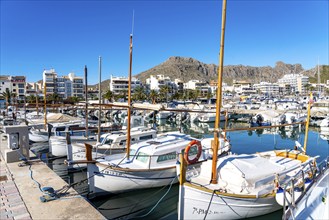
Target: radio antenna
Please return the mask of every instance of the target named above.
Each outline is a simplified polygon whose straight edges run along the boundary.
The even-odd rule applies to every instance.
[[[132,23],[132,30],[131,35],[133,35],[134,27],[134,10],[133,10]]]

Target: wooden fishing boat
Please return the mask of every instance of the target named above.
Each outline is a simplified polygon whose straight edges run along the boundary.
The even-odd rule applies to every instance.
[[[276,151],[276,150],[252,154],[245,154],[237,155],[231,154],[218,157],[215,153],[211,159],[194,164],[187,161],[181,155],[180,166],[180,187],[178,211],[178,219],[237,219],[253,217],[267,214],[280,209],[281,207],[276,200],[276,193],[280,186],[291,177],[302,170],[306,174],[303,178],[312,180],[315,170],[315,158],[305,154],[306,150],[307,136],[309,118],[308,114],[304,148],[296,146],[289,149]],[[216,116],[213,151],[217,152],[219,145],[219,139],[221,132],[219,125],[222,94],[222,79],[223,67],[224,39],[226,16],[226,0],[223,0],[222,24],[219,65],[216,111]],[[310,112],[310,104],[308,108],[308,113]]]

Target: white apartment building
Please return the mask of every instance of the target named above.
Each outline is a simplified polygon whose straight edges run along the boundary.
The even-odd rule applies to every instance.
[[[114,77],[111,75],[109,87],[110,87],[110,91],[111,91],[115,94],[121,94],[124,92],[128,92],[128,84],[129,80],[128,77]],[[131,93],[133,93],[134,89],[139,86],[141,86],[141,84],[140,80],[134,77],[132,77],[131,82]]]
[[[12,93],[16,93],[17,97],[17,99],[21,99],[22,100],[24,98],[26,89],[26,77],[24,76],[14,76],[2,75],[4,76],[0,76],[0,93],[2,93],[6,91],[7,88]]]
[[[255,94],[257,93],[256,89],[253,88],[252,83],[245,81],[241,81],[233,80],[233,87],[235,92],[240,95],[246,95]]]
[[[152,90],[159,91],[161,87],[166,85],[172,87],[173,87],[173,84],[176,84],[172,82],[169,77],[165,77],[164,75],[159,75],[155,76],[151,75],[149,76],[151,77],[146,79],[146,83],[148,86],[150,90]]]
[[[191,80],[186,83],[184,83],[184,89],[199,90],[200,92],[200,96],[207,96],[207,95],[210,90],[209,84],[208,86],[207,83],[203,82],[201,82],[198,80]]]
[[[179,79],[175,79],[174,82],[175,85],[177,90],[179,91],[183,91],[184,87],[184,82],[183,81]]]
[[[294,92],[299,91],[297,92],[303,93],[305,92],[304,87],[309,81],[309,77],[305,76],[301,74],[287,74],[282,77],[282,78],[278,80],[278,84],[285,85],[290,85],[291,91],[289,92]]]
[[[275,83],[263,82],[259,83],[261,84],[254,84],[253,86],[256,91],[260,90],[260,93],[269,95],[272,94],[278,94],[280,90],[279,89],[279,85]]]
[[[73,73],[69,73],[68,76],[58,76],[57,72],[53,69],[49,69],[51,70],[44,70],[43,73],[43,80],[46,84],[46,94],[58,94],[61,98],[65,99],[69,97],[76,97],[83,98],[84,96],[84,81],[82,77],[75,76],[75,74]]]
[[[27,96],[31,95],[42,94],[43,90],[42,92],[42,83],[26,83],[26,94]]]

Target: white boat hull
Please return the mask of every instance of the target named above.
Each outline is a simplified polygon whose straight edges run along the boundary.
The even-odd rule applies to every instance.
[[[140,189],[159,187],[179,182],[176,176],[176,167],[169,168],[159,171],[159,169],[141,170],[129,171],[126,169],[118,169],[106,168],[97,164],[88,164],[88,178],[92,176],[89,180],[89,190],[95,195],[103,193],[110,193],[114,194],[129,191]]]
[[[276,203],[275,197],[257,198],[242,198],[218,195],[208,192],[199,190],[185,185],[180,186],[180,200],[184,203],[180,203],[178,209],[178,219],[235,219],[248,218],[267,214],[283,208]]]
[[[59,157],[64,157],[68,155],[68,151],[66,137],[58,136],[53,136],[49,138],[49,152],[50,152],[52,156]],[[92,137],[89,139],[85,138],[87,137],[79,136],[72,136],[71,139],[72,142],[86,142],[95,141],[95,139],[96,138]]]

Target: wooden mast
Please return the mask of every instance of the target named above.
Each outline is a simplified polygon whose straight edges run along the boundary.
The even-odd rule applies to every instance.
[[[218,77],[217,90],[216,111],[215,129],[214,132],[214,141],[215,143],[213,147],[212,167],[211,182],[213,184],[217,184],[217,168],[218,150],[219,146],[220,126],[220,114],[221,110],[222,94],[222,77],[223,69],[224,47],[225,31],[226,17],[226,0],[223,0],[222,11],[222,19],[221,30],[220,51],[219,58]]]
[[[38,93],[38,87],[36,83],[33,85],[35,85],[36,97],[36,106],[37,116],[39,116],[39,109],[38,98],[39,100]]]
[[[88,111],[88,95],[87,97],[88,89],[87,73],[87,66],[85,65],[84,69],[85,85],[85,125],[86,131],[85,135],[88,140],[88,138]]]
[[[129,69],[128,86],[128,107],[127,112],[128,110],[127,132],[127,158],[129,161],[130,148],[131,136],[130,132],[131,128],[131,86],[132,68],[132,60],[133,42],[133,34],[131,34],[130,37],[130,53],[129,57],[130,57]]]
[[[46,93],[47,89],[46,82],[46,78],[47,78],[45,74],[44,81],[44,129],[47,130],[47,108],[46,104],[47,105],[46,95],[47,91]]]
[[[99,58],[99,109],[98,124],[98,132],[97,141],[100,142],[101,128],[100,130],[101,124],[101,98],[102,100],[101,93],[101,71],[102,59],[100,55]]]
[[[308,135],[309,125],[310,119],[311,109],[311,105],[313,101],[313,95],[311,91],[310,95],[307,111],[307,116],[305,128],[305,136],[303,150],[305,151],[302,153],[306,154],[307,143],[308,139]]]

